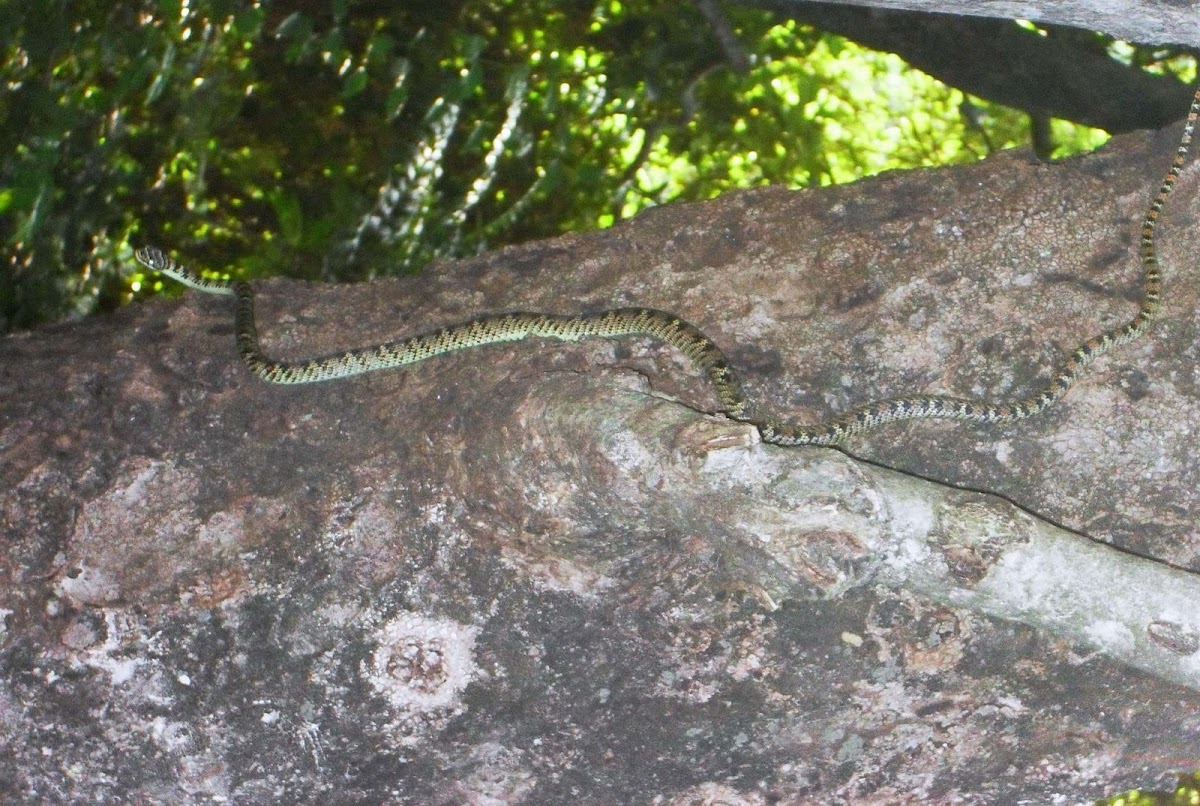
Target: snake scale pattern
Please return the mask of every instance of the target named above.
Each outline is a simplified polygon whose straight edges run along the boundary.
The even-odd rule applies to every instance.
[[[256,332],[253,289],[245,282],[208,279],[179,264],[154,246],[137,250],[136,258],[147,267],[201,291],[236,297],[235,326],[237,345],[245,366],[265,381],[282,384],[319,382],[416,363],[443,354],[494,343],[515,341],[536,337],[570,341],[593,337],[651,336],[673,346],[707,374],[717,393],[722,411],[732,419],[756,426],[764,442],[787,446],[836,444],[864,431],[893,421],[922,418],[944,418],[981,423],[1004,423],[1036,415],[1064,396],[1085,368],[1099,356],[1142,335],[1159,309],[1161,281],[1154,241],[1157,218],[1183,167],[1200,111],[1200,89],[1191,103],[1180,145],[1145,217],[1141,234],[1140,256],[1143,269],[1143,296],[1138,314],[1128,323],[1091,338],[1076,348],[1057,370],[1049,385],[1028,397],[1000,404],[938,395],[922,395],[884,399],[861,406],[821,424],[788,424],[761,413],[750,403],[733,368],[720,348],[697,327],[669,312],[646,308],[624,308],[571,316],[521,312],[485,316],[439,330],[373,346],[295,362],[276,361],[262,353]]]

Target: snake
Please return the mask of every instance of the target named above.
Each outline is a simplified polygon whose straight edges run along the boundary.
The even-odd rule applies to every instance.
[[[730,419],[754,426],[765,443],[784,446],[836,445],[854,436],[887,423],[913,419],[945,418],[976,423],[1003,424],[1037,415],[1066,395],[1086,367],[1105,353],[1142,336],[1160,309],[1161,277],[1155,245],[1155,231],[1159,215],[1183,167],[1200,111],[1200,93],[1198,89],[1189,109],[1182,136],[1172,162],[1148,208],[1141,230],[1142,299],[1135,318],[1087,340],[1070,353],[1045,387],[1028,396],[1006,402],[992,402],[939,395],[918,395],[880,399],[816,424],[789,423],[761,411],[748,398],[734,368],[717,344],[695,325],[670,312],[646,307],[617,308],[573,315],[521,311],[486,315],[425,333],[367,347],[292,362],[273,359],[262,351],[257,334],[254,289],[245,281],[208,278],[179,263],[157,247],[138,248],[134,255],[145,267],[203,292],[235,297],[235,336],[241,359],[249,370],[265,381],[277,384],[300,384],[326,381],[418,363],[436,356],[491,344],[539,338],[570,342],[591,338],[652,337],[678,350],[709,377],[722,411]]]

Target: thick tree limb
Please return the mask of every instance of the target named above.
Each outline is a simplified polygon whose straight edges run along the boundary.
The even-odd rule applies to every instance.
[[[92,800],[193,800],[202,792],[237,802],[300,801],[331,790],[361,801],[690,802],[701,798],[908,802],[1082,799],[1161,781],[1191,752],[1200,699],[1190,686],[1196,627],[1193,577],[1057,532],[999,499],[899,477],[879,466],[995,493],[1075,530],[1176,567],[1197,568],[1200,410],[1195,367],[1197,168],[1188,165],[1158,223],[1165,293],[1162,317],[1145,339],[1102,357],[1056,408],[1009,428],[910,421],[856,437],[846,451],[763,449],[746,427],[695,413],[716,408],[706,380],[678,354],[646,340],[497,344],[399,371],[304,387],[265,386],[238,363],[229,300],[195,294],[2,341],[0,362],[0,785],[66,801],[83,788]],[[890,174],[849,186],[794,193],[767,188],[653,211],[612,229],[491,253],[424,277],[349,286],[260,283],[260,331],[271,354],[300,357],[363,346],[497,310],[575,311],[634,304],[670,309],[701,325],[728,353],[758,404],[807,422],[874,398],[921,391],[1000,399],[1038,388],[1065,350],[1136,311],[1138,223],[1178,140],[1178,130],[1116,140],[1098,154],[1047,167],[1015,151],[957,169]],[[1104,650],[1083,666],[1071,646]]]

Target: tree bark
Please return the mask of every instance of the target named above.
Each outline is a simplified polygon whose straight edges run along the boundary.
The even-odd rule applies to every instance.
[[[229,300],[195,294],[0,342],[0,711],[0,789],[52,800],[392,801],[413,803],[726,801],[1046,802],[1170,784],[1173,771],[1196,765],[1196,572],[1200,569],[1197,344],[1198,171],[1189,165],[1159,222],[1165,313],[1146,338],[1098,361],[1065,400],[1038,418],[1000,429],[914,421],[863,434],[843,450],[764,447],[751,428],[719,417],[711,389],[681,356],[645,340],[510,344],[454,354],[407,370],[297,388],[264,385],[237,363]],[[269,352],[297,357],[370,344],[489,312],[645,305],[677,311],[721,344],[762,406],[809,422],[872,399],[922,391],[1005,399],[1039,388],[1068,349],[1136,312],[1140,219],[1177,144],[1177,130],[1117,139],[1101,153],[1051,166],[1012,152],[969,167],[890,174],[850,186],[800,192],[769,188],[653,210],[618,228],[504,250],[403,280],[332,288],[277,281],[261,284],[260,329]]]

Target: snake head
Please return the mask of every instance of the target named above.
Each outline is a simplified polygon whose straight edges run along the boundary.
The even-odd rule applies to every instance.
[[[152,246],[147,246],[134,251],[136,259],[148,268],[152,270],[161,272],[170,268],[172,260],[161,250]]]

